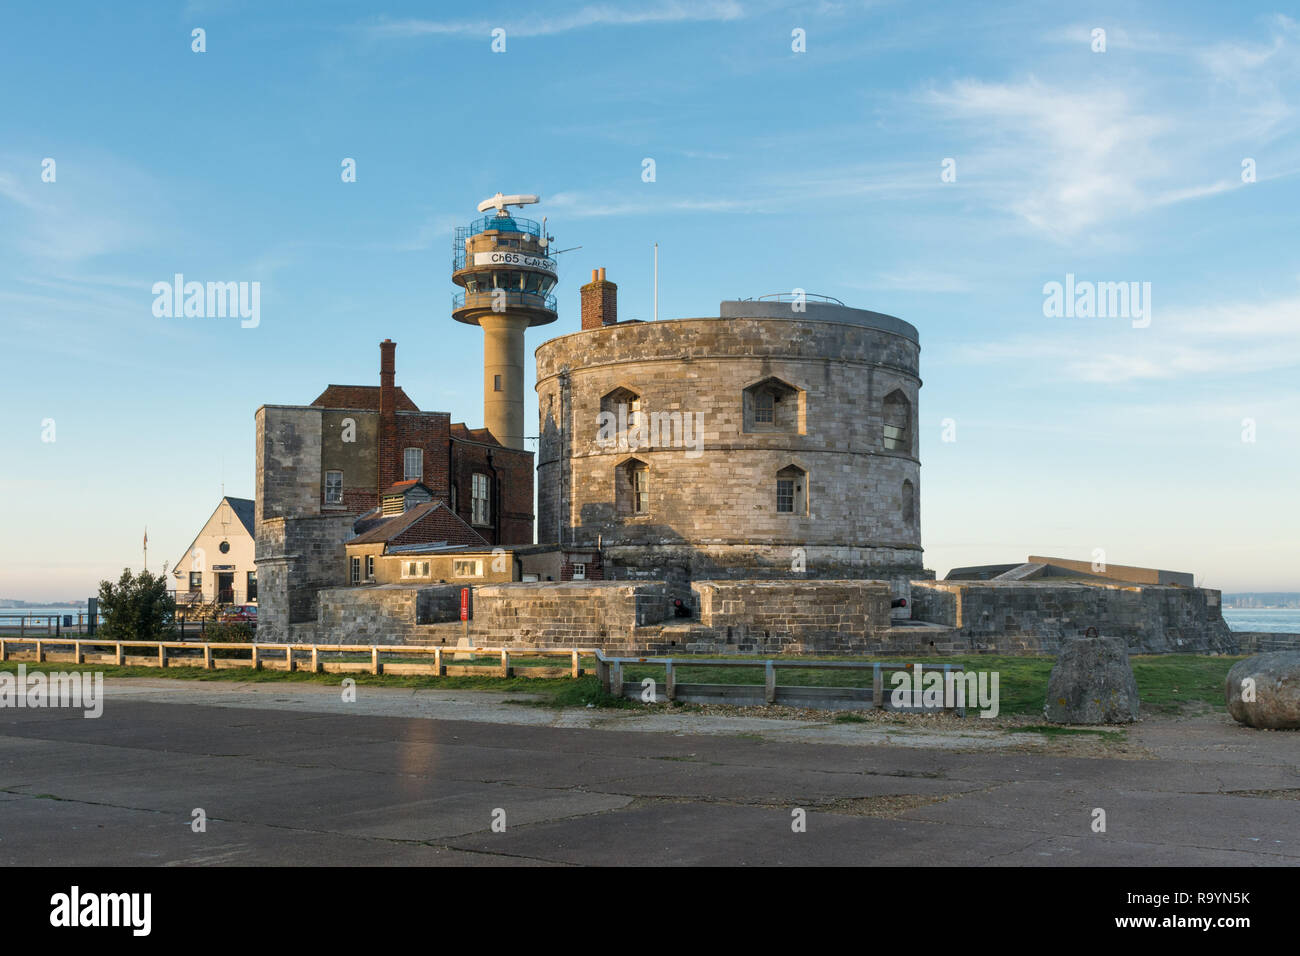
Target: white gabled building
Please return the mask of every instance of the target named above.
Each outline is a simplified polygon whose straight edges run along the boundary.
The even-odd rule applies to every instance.
[[[172,571],[178,608],[192,603],[255,604],[257,600],[254,527],[254,500],[225,496]]]

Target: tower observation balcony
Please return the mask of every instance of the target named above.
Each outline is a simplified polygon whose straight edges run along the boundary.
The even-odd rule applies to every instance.
[[[547,324],[557,319],[556,298],[550,293],[557,281],[555,260],[547,255],[549,242],[539,222],[507,214],[489,215],[456,229],[453,244],[453,281],[465,290],[452,298],[452,318],[468,324],[479,324],[485,313],[509,313],[527,321],[528,326]]]

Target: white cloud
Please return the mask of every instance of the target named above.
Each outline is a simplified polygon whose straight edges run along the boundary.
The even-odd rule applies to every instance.
[[[742,6],[733,0],[698,0],[691,2],[668,1],[656,4],[617,5],[590,5],[570,13],[556,12],[519,18],[471,21],[443,21],[418,19],[382,20],[365,28],[375,37],[400,38],[445,35],[473,35],[489,37],[494,28],[505,28],[508,36],[543,36],[600,26],[628,26],[695,21],[727,21],[742,18],[745,12]]]
[[[1114,384],[1252,374],[1272,370],[1300,367],[1300,295],[1273,300],[1168,309],[1157,306],[1150,328],[1134,329],[1124,319],[1043,319],[1043,330],[1033,335],[962,348],[959,358],[979,363],[1027,363],[1044,377],[1103,384]]]

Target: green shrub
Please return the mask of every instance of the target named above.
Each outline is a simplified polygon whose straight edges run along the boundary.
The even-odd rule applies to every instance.
[[[97,634],[106,640],[166,640],[174,636],[175,602],[168,593],[166,578],[162,575],[152,575],[145,570],[135,577],[128,568],[124,570],[116,585],[109,581],[101,581],[98,596],[99,612],[105,619]]]

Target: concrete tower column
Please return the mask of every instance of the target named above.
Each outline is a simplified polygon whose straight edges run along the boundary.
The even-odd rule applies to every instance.
[[[509,312],[495,313],[480,313],[478,321],[484,333],[484,425],[498,441],[507,447],[524,449],[524,335],[531,322],[529,315]]]

